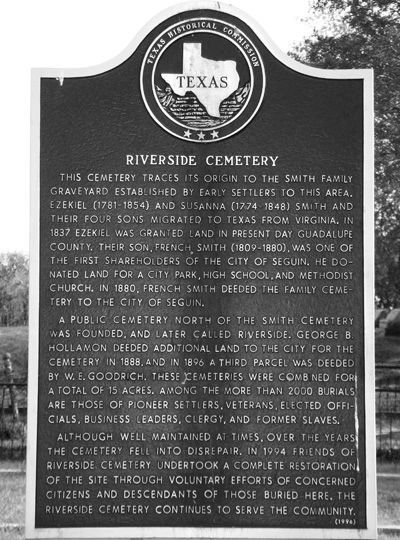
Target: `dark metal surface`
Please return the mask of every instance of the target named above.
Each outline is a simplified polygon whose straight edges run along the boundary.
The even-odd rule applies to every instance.
[[[40,357],[36,527],[151,526],[278,527],[305,528],[363,528],[366,522],[365,487],[363,273],[363,80],[325,79],[298,74],[275,59],[248,26],[230,15],[205,10],[181,14],[155,28],[126,62],[111,71],[92,77],[41,80],[41,170]],[[266,74],[266,92],[261,108],[246,127],[227,139],[202,145],[179,139],[159,127],[145,108],[139,86],[141,64],[148,46],[167,26],[189,17],[217,17],[240,27],[260,51]],[[317,229],[296,219],[317,214],[338,218],[328,230],[344,229],[348,215],[353,219],[351,268],[357,279],[333,283],[343,286],[338,292],[326,293],[333,281],[321,277],[347,239],[302,238],[298,231]],[[140,230],[177,230],[191,250],[183,254],[157,252],[157,238],[142,237]],[[87,180],[92,172],[136,174],[135,182],[126,186],[144,189],[145,196],[117,195],[115,189],[125,185]],[[126,155],[193,156],[197,166],[126,165]],[[329,194],[321,181],[321,174],[352,175],[348,198]],[[268,156],[268,164],[209,165],[208,156]],[[99,357],[100,367],[63,368],[51,366],[50,358]],[[320,333],[325,328],[302,320],[327,316],[339,321],[351,317],[352,325],[334,325],[335,338]],[[76,433],[113,434],[113,443],[77,443]],[[73,400],[97,400],[93,388],[103,386],[105,406],[74,408]],[[84,223],[84,215],[110,216],[112,227]],[[111,238],[84,238],[78,230],[108,229]],[[88,286],[79,291],[51,292],[48,283]],[[96,446],[121,448],[116,455],[92,456],[88,451]],[[204,182],[206,176],[238,174],[236,183]],[[286,175],[316,175],[315,183],[286,183]],[[78,225],[54,223],[52,214],[78,215]],[[77,271],[80,278],[50,279],[54,271]],[[116,225],[120,214],[141,217],[139,223]],[[70,200],[71,208],[63,212],[51,206],[50,200]],[[171,217],[200,216],[200,222],[172,224]],[[225,244],[226,252],[205,253],[202,245]],[[332,211],[332,203],[355,202],[353,210]],[[167,182],[148,182],[148,174],[172,174]],[[290,224],[265,225],[267,217],[290,218]],[[162,317],[155,326],[138,324],[138,317]],[[177,387],[195,387],[196,397],[177,395]],[[114,316],[137,317],[125,327],[112,322]],[[358,385],[336,380],[341,373],[356,376]],[[124,476],[143,476],[142,484],[123,484]],[[66,394],[61,388],[84,388],[87,396]],[[121,281],[115,271],[132,270],[134,278]],[[324,387],[343,389],[342,396],[324,395]],[[107,337],[91,337],[104,328],[118,332]],[[232,270],[254,272],[251,278],[232,276]],[[90,379],[95,371],[110,373],[109,379]],[[152,224],[152,216],[167,216],[167,223]],[[149,477],[161,479],[159,485],[144,486]],[[52,298],[69,299],[69,305],[52,304]],[[130,444],[121,441],[121,433],[134,436]],[[265,239],[251,236],[253,230],[264,231]],[[85,188],[99,189],[97,196],[83,192]],[[201,206],[204,202],[216,204],[214,211]],[[71,503],[66,496],[71,489],[77,491]],[[219,188],[202,196],[200,188]],[[143,387],[124,396],[124,388]],[[163,188],[158,197],[146,189]],[[63,188],[63,195],[55,196],[51,189]],[[108,478],[93,486],[94,476]],[[142,493],[148,488],[156,489],[152,497]],[[315,272],[312,277],[301,277],[301,271]],[[278,186],[267,177],[279,175]],[[114,396],[123,406],[110,406]],[[177,443],[171,436],[188,436]],[[80,179],[65,176],[79,171]],[[186,343],[186,354],[176,347]],[[187,179],[196,173],[202,181]],[[75,316],[89,317],[79,324]],[[313,480],[326,478],[315,488]],[[258,182],[245,181],[252,174]],[[243,190],[238,198],[232,188]],[[167,292],[153,285],[171,287]],[[298,210],[306,202],[310,210]],[[74,455],[76,445],[83,454]],[[90,308],[81,303],[87,297]],[[283,395],[272,394],[279,387]],[[82,462],[94,463],[85,469]]]

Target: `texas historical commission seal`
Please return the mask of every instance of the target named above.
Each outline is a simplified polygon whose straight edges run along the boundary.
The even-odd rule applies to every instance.
[[[260,54],[248,36],[237,26],[224,21],[206,17],[198,17],[177,22],[158,35],[145,54],[141,71],[141,91],[144,102],[151,116],[165,130],[179,138],[199,143],[206,143],[224,139],[236,133],[247,125],[256,113],[262,101],[265,85],[265,72]]]

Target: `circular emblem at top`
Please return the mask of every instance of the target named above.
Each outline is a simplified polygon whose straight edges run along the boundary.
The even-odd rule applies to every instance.
[[[151,116],[160,126],[171,134],[182,139],[198,143],[208,143],[227,138],[245,127],[255,115],[263,98],[265,86],[265,72],[260,54],[248,36],[238,27],[227,22],[207,17],[180,20],[160,33],[150,46],[145,55],[141,71],[141,91],[144,102]]]

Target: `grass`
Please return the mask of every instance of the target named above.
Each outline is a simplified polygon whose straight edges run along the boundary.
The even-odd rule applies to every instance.
[[[0,518],[3,523],[18,524],[23,525],[25,517],[25,474],[10,474],[1,474],[0,501]],[[5,527],[0,529],[0,538],[3,540],[22,540],[25,538],[23,526],[16,528],[11,528]]]
[[[17,470],[23,472],[27,471],[26,470],[26,463],[25,461],[5,460],[1,460],[0,463],[0,469],[3,470],[13,470],[11,471]]]
[[[0,529],[0,538],[3,540],[25,540],[24,528],[3,529]],[[400,540],[400,533],[396,531],[390,532],[383,532],[378,530],[378,537],[377,535],[378,540]]]
[[[378,473],[389,474],[399,474],[400,476],[400,462],[398,461],[378,461],[377,464],[377,471]]]
[[[0,499],[0,518],[3,523],[7,523],[20,524],[24,522],[25,504],[25,474],[3,473],[1,476],[1,486],[0,490],[1,494]]]
[[[3,540],[25,540],[24,528],[22,527],[23,528],[13,529],[8,529],[6,528],[0,529],[0,538]]]
[[[400,526],[400,514],[398,510],[400,506],[400,492],[399,488],[400,482],[400,478],[378,477],[377,481],[378,491],[378,522],[379,526],[394,526],[392,525]]]

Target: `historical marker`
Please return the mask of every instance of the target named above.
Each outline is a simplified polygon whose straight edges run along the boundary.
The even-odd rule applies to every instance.
[[[30,358],[27,538],[239,537],[244,538],[374,538],[376,533],[373,380],[373,272],[372,75],[369,70],[323,71],[303,66],[282,55],[248,17],[218,2],[177,8],[165,14],[119,58],[97,70],[36,70],[33,77],[33,208]]]

